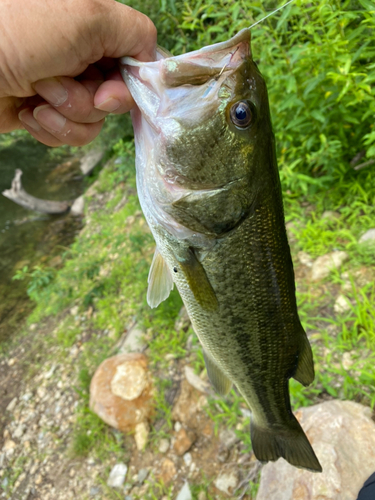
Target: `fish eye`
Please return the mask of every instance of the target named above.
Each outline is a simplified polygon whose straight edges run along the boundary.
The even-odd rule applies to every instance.
[[[254,116],[254,112],[255,110],[253,104],[252,107],[248,101],[240,101],[231,106],[230,115],[231,120],[236,127],[240,129],[244,129],[248,128],[251,124],[253,120]]]

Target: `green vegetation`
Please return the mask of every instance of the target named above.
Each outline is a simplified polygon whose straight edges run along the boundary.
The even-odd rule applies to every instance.
[[[284,197],[286,217],[296,271],[297,295],[301,319],[310,337],[314,352],[316,379],[307,389],[291,379],[290,386],[293,408],[313,404],[329,397],[349,399],[375,407],[375,244],[358,244],[360,235],[375,225],[375,186],[371,162],[375,157],[375,130],[372,122],[375,112],[375,8],[373,2],[365,0],[339,2],[335,0],[297,2],[253,29],[253,54],[268,83]],[[112,149],[113,161],[99,174],[88,215],[90,222],[63,257],[64,267],[53,274],[48,268],[21,269],[14,279],[28,279],[28,293],[37,305],[29,321],[35,323],[51,315],[59,317],[59,326],[48,341],[60,346],[62,358],[79,339],[85,338],[84,348],[77,361],[77,390],[81,396],[72,452],[77,455],[95,454],[104,462],[112,455],[126,455],[126,445],[88,409],[88,393],[91,376],[101,361],[116,352],[116,343],[127,326],[136,320],[145,332],[151,366],[158,386],[156,420],[164,419],[163,428],[151,432],[150,447],[172,429],[171,409],[166,397],[171,383],[164,374],[170,363],[186,358],[198,374],[205,368],[196,338],[189,353],[186,344],[192,331],[176,330],[174,325],[182,304],[176,291],[157,310],[150,310],[145,302],[148,272],[154,245],[137,202],[134,174],[134,146],[127,129]],[[278,6],[274,1],[191,0],[184,2],[170,0],[134,2],[128,3],[151,16],[159,30],[159,42],[176,54],[226,39]],[[222,426],[234,428],[241,440],[244,452],[251,450],[245,402],[233,389],[227,398],[210,399],[206,410],[217,430]],[[335,250],[344,250],[348,255],[346,262],[321,282],[310,282],[308,268],[298,261],[301,251],[314,259]],[[172,491],[149,477],[150,487],[147,499],[172,498]],[[333,309],[339,294],[346,298],[349,308],[341,313]],[[202,490],[208,492],[211,478],[203,479],[201,485],[192,485],[195,496]],[[354,171],[352,159],[356,157],[358,163],[370,162],[367,167]],[[110,192],[111,196],[104,205],[97,202],[97,195]],[[255,498],[257,483],[251,483],[251,498]],[[116,493],[107,490],[107,498],[117,498]],[[73,315],[66,312],[74,306],[78,311]]]

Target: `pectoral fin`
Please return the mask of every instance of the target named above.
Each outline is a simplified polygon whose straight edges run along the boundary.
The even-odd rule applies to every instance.
[[[168,297],[173,287],[173,278],[163,258],[156,247],[148,278],[147,302],[151,308],[155,308]]]
[[[298,357],[297,367],[295,373],[292,377],[305,386],[310,385],[314,379],[314,368],[312,352],[310,344],[306,335],[304,334],[302,337],[301,348]]]
[[[213,311],[217,309],[218,303],[215,293],[208,279],[205,271],[202,265],[197,258],[193,250],[190,247],[186,252],[183,259],[179,259],[179,265],[195,298],[202,308],[208,311]]]
[[[210,355],[209,355],[203,350],[204,359],[209,379],[215,390],[219,395],[224,396],[228,394],[232,386],[232,382],[228,378],[221,370],[214,361]]]

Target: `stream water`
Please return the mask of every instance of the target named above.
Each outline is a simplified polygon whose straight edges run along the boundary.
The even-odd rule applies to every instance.
[[[49,265],[58,265],[62,247],[70,244],[80,226],[80,220],[69,215],[51,216],[28,211],[12,202],[0,194],[0,343],[11,336],[20,325],[31,308],[31,304],[26,292],[27,285],[25,281],[11,280],[17,270],[27,265],[30,269],[35,265],[42,263]],[[10,187],[16,168],[23,170],[22,183],[26,191],[37,197],[54,200],[72,200],[81,194],[83,187],[82,180],[79,175],[72,173],[72,166],[67,156],[51,155],[49,148],[28,137],[22,137],[8,145],[0,147],[0,192]]]

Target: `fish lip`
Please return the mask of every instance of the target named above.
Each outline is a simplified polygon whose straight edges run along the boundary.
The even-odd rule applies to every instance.
[[[190,56],[194,57],[195,55],[208,54],[228,49],[243,42],[250,42],[251,38],[251,32],[249,28],[244,28],[231,38],[228,40],[207,46],[200,49],[176,56],[165,57],[160,50],[156,49],[157,57],[156,61],[149,62],[145,62],[139,61],[129,56],[125,56],[119,59],[120,67],[125,66],[136,66],[140,67],[152,64],[157,63],[161,60],[169,60],[173,59],[178,60]]]

